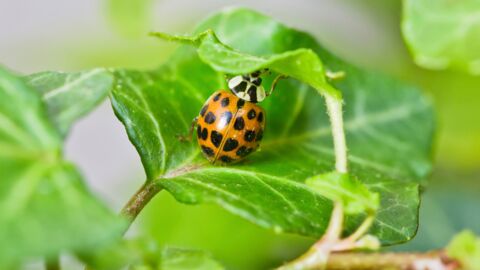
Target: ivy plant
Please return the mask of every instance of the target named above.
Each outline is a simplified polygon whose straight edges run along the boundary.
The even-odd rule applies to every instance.
[[[206,19],[188,36],[152,33],[157,37],[184,44],[161,66],[149,71],[121,69],[95,69],[77,73],[43,72],[21,78],[4,69],[0,70],[0,166],[2,172],[0,194],[0,260],[15,266],[30,258],[43,257],[53,266],[59,254],[66,252],[75,254],[89,265],[97,268],[111,268],[106,259],[100,267],[101,258],[124,253],[133,247],[121,241],[121,235],[153,196],[161,190],[171,193],[178,202],[188,204],[215,203],[233,213],[278,233],[293,233],[322,239],[330,251],[392,245],[410,240],[417,231],[420,190],[431,170],[432,139],[435,127],[432,105],[418,88],[377,72],[362,69],[345,61],[329,51],[308,34],[288,27],[266,16],[248,9],[236,8],[222,11]],[[184,134],[208,97],[217,90],[227,88],[225,77],[254,71],[268,67],[274,74],[265,79],[265,85],[270,85],[275,74],[289,76],[278,84],[276,91],[261,104],[265,111],[267,124],[261,149],[240,163],[227,166],[211,165],[203,158],[196,143],[178,140],[178,134]],[[62,141],[73,123],[107,97],[141,159],[146,175],[145,183],[126,205],[120,218],[112,214],[85,186],[75,166],[62,158]],[[133,269],[224,269],[203,252],[171,249],[152,252],[136,247],[125,262]],[[337,243],[325,241],[333,234]]]
[[[126,224],[122,218],[116,216],[88,191],[78,170],[62,157],[62,136],[48,116],[44,101],[50,92],[46,91],[42,99],[37,90],[28,85],[24,80],[4,68],[0,68],[0,169],[1,173],[0,190],[0,265],[11,266],[27,258],[39,256],[53,257],[65,250],[75,253],[87,250],[93,250],[114,241],[120,235]],[[61,121],[71,121],[65,117]]]
[[[418,187],[430,170],[430,155],[433,120],[430,102],[415,88],[379,74],[361,70],[339,59],[324,49],[309,35],[286,27],[260,14],[244,9],[236,9],[215,15],[201,24],[195,32],[201,33],[212,28],[222,43],[212,36],[192,38],[201,41],[198,54],[192,47],[181,47],[165,65],[154,71],[144,72],[125,70],[115,70],[116,81],[111,97],[113,107],[140,155],[147,175],[147,184],[160,186],[170,192],[182,203],[216,202],[227,209],[256,223],[276,230],[314,236],[322,235],[327,225],[331,209],[331,202],[303,184],[306,178],[333,170],[334,156],[329,122],[325,107],[325,100],[309,86],[292,78],[280,83],[275,93],[261,104],[267,112],[267,127],[260,151],[243,163],[235,166],[222,167],[209,165],[201,155],[197,144],[180,142],[175,135],[187,132],[190,123],[211,93],[225,87],[224,72],[235,74],[254,70],[260,67],[269,67],[276,71],[277,63],[300,60],[309,61],[308,56],[312,56],[312,64],[306,66],[317,68],[303,72],[321,72],[322,67],[316,53],[330,70],[346,72],[345,78],[334,85],[341,90],[346,104],[345,123],[351,171],[382,198],[377,220],[372,229],[385,244],[405,242],[416,232],[419,197]],[[227,61],[234,51],[238,60],[253,55],[259,56],[238,66]],[[243,25],[243,35],[233,34],[239,25]],[[244,36],[256,36],[252,41],[245,42]],[[352,218],[349,226],[355,227],[357,219]],[[292,215],[283,215],[288,208]],[[413,140],[411,133],[419,134]]]

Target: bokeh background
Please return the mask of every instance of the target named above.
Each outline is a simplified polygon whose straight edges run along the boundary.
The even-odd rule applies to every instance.
[[[22,74],[26,74],[47,70],[75,71],[95,67],[125,67],[147,69],[160,65],[176,46],[146,37],[149,29],[173,33],[188,33],[198,21],[214,11],[230,6],[247,6],[258,10],[296,28],[310,32],[328,48],[344,58],[361,66],[382,71],[420,86],[436,105],[438,130],[434,154],[435,167],[428,186],[425,190],[421,207],[419,232],[412,242],[390,248],[398,250],[425,250],[444,246],[453,234],[466,227],[480,234],[480,83],[480,78],[458,72],[425,70],[415,66],[402,38],[400,30],[401,12],[401,1],[395,0],[298,0],[294,1],[266,0],[258,1],[204,0],[0,0],[0,63]],[[203,249],[210,251],[216,258],[232,269],[264,269],[300,254],[314,240],[292,235],[282,235],[260,228],[213,205],[187,206],[177,203],[164,191],[152,201],[138,219],[130,235],[152,236],[162,245]],[[66,156],[79,165],[92,190],[118,211],[145,179],[140,161],[120,123],[116,120],[108,101],[73,127],[66,146]],[[72,269],[82,268],[67,259]]]

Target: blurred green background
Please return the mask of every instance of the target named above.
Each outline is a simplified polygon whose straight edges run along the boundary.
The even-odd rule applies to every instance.
[[[44,1],[0,0],[0,63],[24,74],[45,70],[78,70],[101,66],[106,67],[153,68],[164,62],[175,46],[146,37],[149,29],[174,33],[188,33],[197,22],[215,10],[234,5],[248,6],[265,13],[294,27],[310,32],[335,53],[361,66],[382,71],[421,86],[436,104],[438,129],[434,157],[435,167],[429,185],[425,188],[421,207],[419,233],[413,241],[391,248],[398,250],[425,250],[444,246],[453,234],[464,228],[480,233],[480,116],[480,78],[454,71],[429,71],[415,66],[400,33],[401,1],[307,0],[296,1],[170,0],[91,0],[73,1],[51,0]],[[279,234],[260,228],[213,205],[192,206],[180,205],[166,192],[156,197],[140,216],[129,235],[151,235],[162,245],[207,249],[219,260],[232,269],[264,269],[296,256],[303,252],[314,240],[298,236]],[[66,146],[67,156],[79,164],[94,191],[114,208],[119,209],[142,183],[144,176],[139,159],[122,128],[113,115],[108,103],[77,124],[70,136]]]

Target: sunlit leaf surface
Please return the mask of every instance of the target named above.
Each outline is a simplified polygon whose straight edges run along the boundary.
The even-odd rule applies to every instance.
[[[329,124],[324,105],[324,101],[315,90],[293,79],[282,81],[273,95],[260,104],[267,112],[267,126],[261,149],[242,163],[225,167],[210,165],[201,155],[196,142],[180,142],[175,135],[186,133],[191,121],[199,112],[204,102],[214,91],[225,87],[225,77],[200,60],[194,48],[182,47],[159,69],[148,72],[118,70],[115,74],[115,86],[110,97],[116,114],[124,124],[130,139],[139,152],[149,181],[156,181],[183,203],[215,202],[232,212],[273,230],[318,236],[324,232],[331,210],[331,202],[302,183],[309,177],[333,170],[334,159]],[[208,19],[198,28],[198,33],[212,27],[220,40],[238,51],[260,56],[265,56],[301,48],[309,48],[318,54],[329,70],[346,72],[346,78],[335,83],[345,98],[345,125],[349,150],[350,171],[371,190],[380,194],[381,204],[376,220],[371,232],[380,238],[385,245],[409,240],[416,232],[419,201],[418,186],[430,171],[430,156],[433,122],[431,105],[416,88],[389,78],[381,74],[364,71],[352,66],[329,53],[307,34],[286,27],[267,17],[246,9],[234,9],[222,12]],[[349,231],[361,220],[360,215],[347,218]],[[271,78],[267,78],[265,85],[271,84]]]
[[[49,120],[39,94],[25,84],[23,80],[0,67],[0,264],[40,256],[52,256],[65,251],[78,252],[82,251],[89,252],[119,236],[124,223],[106,208],[87,191],[76,168],[61,158],[61,138]]]

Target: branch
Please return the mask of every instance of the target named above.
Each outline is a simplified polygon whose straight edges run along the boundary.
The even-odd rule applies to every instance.
[[[162,188],[158,184],[153,181],[145,183],[130,199],[121,211],[121,216],[125,217],[128,221],[128,225],[125,229],[124,233],[126,232],[137,216],[148,203]]]
[[[451,270],[460,269],[460,265],[458,261],[448,258],[443,250],[433,251],[423,253],[342,253],[332,253],[326,266],[326,268],[321,268],[322,266],[310,268],[313,269],[317,269],[338,270],[342,269],[359,270],[372,270],[376,269],[401,270],[407,269],[416,270],[430,269]]]

